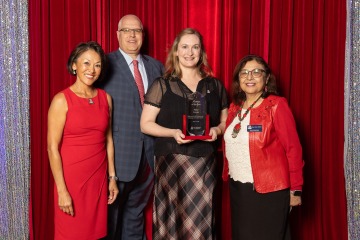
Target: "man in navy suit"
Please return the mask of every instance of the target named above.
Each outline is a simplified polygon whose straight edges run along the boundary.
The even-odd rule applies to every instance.
[[[136,73],[141,75],[143,87],[145,92],[152,83],[154,79],[161,76],[163,72],[163,65],[155,59],[149,56],[140,54],[140,50],[143,42],[144,35],[142,23],[138,17],[134,15],[126,15],[120,19],[118,26],[117,35],[119,45],[119,49],[108,54],[108,67],[106,76],[102,87],[112,96],[113,102],[113,137],[114,141],[116,176],[109,176],[109,181],[117,181],[119,190],[119,196],[113,204],[109,205],[108,220],[108,234],[107,239],[117,239],[128,240],[146,239],[144,231],[144,209],[147,204],[153,188],[153,174],[152,170],[154,158],[153,143],[153,138],[140,132],[140,118],[142,110],[141,94],[135,81]],[[133,60],[137,60],[138,64],[134,63]]]

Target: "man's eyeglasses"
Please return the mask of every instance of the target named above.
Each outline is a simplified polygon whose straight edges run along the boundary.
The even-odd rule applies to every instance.
[[[266,71],[262,69],[257,69],[257,68],[250,71],[248,70],[244,70],[240,71],[239,76],[243,79],[248,77],[249,73],[251,73],[251,74],[254,78],[258,78],[262,76],[262,74]]]
[[[138,34],[142,33],[144,31],[141,29],[135,29],[123,28],[119,30],[117,30],[123,32],[125,34],[129,34],[133,33]]]

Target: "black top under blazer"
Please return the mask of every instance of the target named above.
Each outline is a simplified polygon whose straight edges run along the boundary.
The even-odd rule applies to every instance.
[[[107,71],[104,79],[100,84],[103,89],[112,96],[113,104],[113,119],[112,126],[115,155],[115,162],[116,174],[120,181],[128,182],[134,179],[139,169],[142,151],[144,146],[145,155],[152,169],[155,161],[154,160],[153,137],[143,134],[140,130],[140,119],[142,111],[138,90],[135,81],[134,77],[125,59],[119,50],[115,50],[107,55]],[[161,62],[147,55],[142,55],[142,59],[145,67],[148,80],[148,86],[151,86],[152,82],[163,74],[164,67]]]

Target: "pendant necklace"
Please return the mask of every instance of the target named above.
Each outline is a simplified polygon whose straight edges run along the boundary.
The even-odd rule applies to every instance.
[[[240,122],[235,125],[233,131],[231,135],[234,138],[236,138],[241,128],[241,123],[247,115],[249,112],[253,107],[259,100],[261,98],[261,94],[249,107],[245,112],[241,118],[241,113],[245,100],[242,104],[237,114],[238,119],[239,117]]]
[[[86,98],[88,99],[88,103],[91,105],[95,103],[94,102],[92,98]],[[76,84],[74,84],[78,92],[81,93],[79,86],[75,83]],[[84,95],[85,97],[85,92]]]

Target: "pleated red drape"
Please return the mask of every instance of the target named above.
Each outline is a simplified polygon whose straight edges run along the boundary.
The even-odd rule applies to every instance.
[[[346,15],[346,0],[136,0],[64,0],[60,1],[40,0],[31,0],[29,4],[31,139],[31,198],[30,231],[32,239],[52,239],[53,229],[53,182],[46,151],[46,134],[47,110],[54,94],[70,85],[74,80],[66,71],[66,61],[71,50],[81,41],[95,40],[101,43],[106,53],[118,48],[116,32],[119,18],[125,14],[132,13],[138,15],[144,24],[146,36],[143,49],[148,54],[164,62],[167,51],[178,32],[185,27],[196,27],[203,35],[210,63],[216,76],[223,81],[226,88],[230,88],[232,71],[237,62],[245,55],[250,53],[259,54],[268,60],[278,80],[278,85],[282,94],[287,98],[294,113],[304,152],[305,168],[304,173],[305,181],[302,207],[293,210],[291,217],[293,239],[317,240],[322,239],[347,240],[346,204],[343,163],[344,62]],[[231,239],[229,218],[228,193],[227,183],[222,183],[219,177],[218,199],[223,201],[217,204],[219,239]],[[151,232],[151,225],[148,214],[147,232]],[[219,158],[219,173],[222,160]]]

